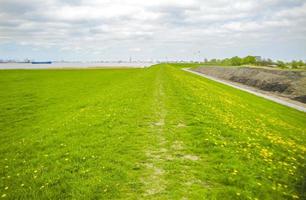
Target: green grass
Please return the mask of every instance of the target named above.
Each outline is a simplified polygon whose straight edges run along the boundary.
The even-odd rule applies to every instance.
[[[258,97],[189,73],[167,64],[144,69],[128,69],[54,70],[8,70],[0,71],[0,194],[4,199],[185,199],[286,199],[305,198],[306,114]]]

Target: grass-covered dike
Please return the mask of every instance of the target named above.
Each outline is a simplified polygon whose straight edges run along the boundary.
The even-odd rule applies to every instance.
[[[141,69],[99,69],[77,70],[0,70],[0,199],[254,199],[305,199],[306,185],[305,162],[306,154],[306,114],[295,110],[181,70],[182,65],[161,64],[149,68]]]

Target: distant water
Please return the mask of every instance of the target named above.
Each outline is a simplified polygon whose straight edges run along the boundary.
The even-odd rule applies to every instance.
[[[154,64],[150,62],[146,63],[122,63],[116,62],[110,63],[106,63],[78,62],[72,63],[74,62],[69,62],[61,63],[59,62],[55,62],[51,64],[41,64],[21,63],[0,63],[0,69],[46,69],[67,68],[93,68],[98,67],[96,68],[102,67],[100,68],[106,67],[110,67],[119,68],[123,67],[140,68],[148,67]]]

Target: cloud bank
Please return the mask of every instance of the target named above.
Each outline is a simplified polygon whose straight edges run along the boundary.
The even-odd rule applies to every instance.
[[[217,0],[213,1],[205,0],[157,0],[153,1],[133,0],[126,1],[118,0],[0,0],[0,56],[13,58],[64,59],[88,60],[99,59],[126,59],[131,56],[136,59],[201,59],[215,57],[224,57],[237,55],[242,56],[250,54],[279,59],[306,59],[306,0]]]

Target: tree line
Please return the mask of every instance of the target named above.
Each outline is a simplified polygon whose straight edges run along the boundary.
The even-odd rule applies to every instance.
[[[271,59],[264,59],[260,57],[256,56],[250,56],[242,57],[234,56],[236,57],[221,59],[213,59],[209,60],[205,59],[204,63],[209,64],[217,65],[232,66],[250,65],[261,66],[271,67],[288,68],[297,69],[302,68],[306,68],[306,62],[299,60],[300,61],[294,60],[290,62],[279,61],[281,60],[274,61]]]

